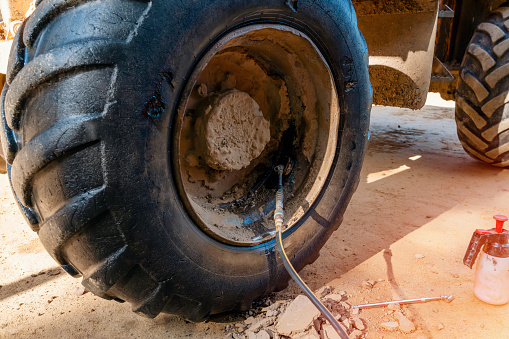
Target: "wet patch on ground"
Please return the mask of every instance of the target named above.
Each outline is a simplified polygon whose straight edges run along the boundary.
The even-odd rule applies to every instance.
[[[368,148],[368,152],[376,152],[389,153],[413,146],[419,138],[425,134],[425,130],[420,129],[408,128],[403,129],[398,126],[398,129],[386,130],[379,130],[372,132]]]

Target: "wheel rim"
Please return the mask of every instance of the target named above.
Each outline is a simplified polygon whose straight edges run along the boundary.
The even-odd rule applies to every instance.
[[[320,51],[304,33],[287,26],[272,24],[263,24],[242,27],[227,34],[212,46],[197,64],[188,81],[180,102],[173,135],[172,160],[179,194],[190,216],[203,231],[223,243],[239,246],[254,246],[273,239],[275,231],[273,217],[277,179],[273,167],[279,164],[285,165],[284,187],[285,199],[285,231],[297,225],[315,202],[324,186],[332,166],[336,151],[340,113],[338,97],[330,70]]]

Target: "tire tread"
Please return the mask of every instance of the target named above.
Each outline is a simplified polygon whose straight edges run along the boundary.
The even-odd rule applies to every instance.
[[[499,7],[487,21],[479,25],[469,45],[461,66],[456,103],[456,119],[458,131],[458,136],[466,152],[474,158],[498,166],[505,166],[509,157],[509,139],[501,134],[508,129],[509,117],[504,111],[506,106],[509,102],[509,64],[506,60],[506,54],[509,49],[509,31],[506,23],[509,16],[509,7]]]

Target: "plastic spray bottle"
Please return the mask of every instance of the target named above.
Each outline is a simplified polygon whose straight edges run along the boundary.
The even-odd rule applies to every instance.
[[[480,252],[476,270],[474,284],[474,293],[477,298],[484,302],[494,305],[502,305],[509,302],[509,234],[507,230],[503,229],[503,223],[509,219],[505,216],[501,215],[495,215],[496,224],[496,228],[488,230],[478,229],[474,232],[463,260],[464,264],[471,268]]]

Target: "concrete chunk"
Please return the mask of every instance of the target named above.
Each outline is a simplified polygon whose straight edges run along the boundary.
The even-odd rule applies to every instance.
[[[333,290],[334,289],[330,286],[323,286],[316,292],[315,293],[319,298],[323,298],[329,294],[331,294]]]
[[[350,319],[350,320],[353,326],[354,327],[359,330],[363,331],[366,327],[361,319],[357,317],[354,317]]]
[[[399,324],[399,328],[402,332],[409,333],[410,333],[416,330],[414,323],[411,321],[405,316],[403,314],[401,311],[397,311],[394,315],[397,320],[398,320]]]
[[[330,295],[326,295],[325,299],[330,299],[336,302],[338,302],[338,303],[342,301],[343,297],[343,295],[339,294],[328,294]]]
[[[396,321],[392,322],[384,322],[380,324],[381,327],[389,331],[395,331],[397,330],[399,326],[398,322],[394,322]]]
[[[351,333],[350,334],[350,338],[353,339],[360,339],[362,337],[363,333],[363,332],[359,330],[355,330]]]
[[[299,295],[288,307],[284,313],[280,317],[276,326],[276,331],[281,334],[288,336],[304,331],[312,325],[314,319],[318,318],[320,316],[320,312],[311,302],[306,296]]]
[[[257,332],[264,327],[265,327],[269,326],[273,324],[275,320],[274,318],[264,318],[254,323],[249,327],[248,331],[255,332]]]
[[[256,335],[256,339],[271,339],[271,337],[269,333],[265,330],[263,330],[259,331]]]
[[[257,320],[253,317],[252,316],[248,317],[245,321],[244,319],[244,323],[247,325],[250,325],[254,323]]]

